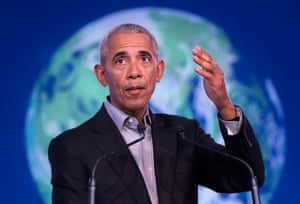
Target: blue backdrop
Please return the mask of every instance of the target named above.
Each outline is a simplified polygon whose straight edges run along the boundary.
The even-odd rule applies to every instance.
[[[1,164],[0,173],[1,177],[0,184],[0,203],[43,203],[31,175],[26,154],[24,129],[26,112],[33,87],[43,68],[47,66],[55,50],[84,25],[105,15],[128,8],[151,6],[179,9],[202,16],[222,28],[236,49],[243,54],[243,58],[234,65],[239,76],[247,75],[247,71],[256,73],[257,77],[270,76],[278,92],[285,113],[286,141],[286,160],[279,185],[271,203],[297,203],[299,194],[298,185],[300,181],[299,173],[300,169],[298,150],[299,135],[299,101],[300,97],[299,84],[299,52],[300,42],[298,38],[300,34],[299,22],[300,18],[299,6],[296,1],[289,0],[283,1],[251,1],[247,2],[241,1],[175,1],[153,0],[148,2],[142,1],[116,1],[104,3],[97,1],[63,1],[39,2],[24,1],[19,3],[11,1],[7,3],[1,3],[0,14],[1,29],[0,38],[1,79],[0,83],[1,91],[1,139],[0,158]],[[238,66],[243,67],[243,73],[239,73]]]

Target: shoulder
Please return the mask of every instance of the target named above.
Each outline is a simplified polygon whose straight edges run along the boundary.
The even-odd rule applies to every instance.
[[[64,148],[66,149],[67,148],[79,146],[80,144],[84,145],[89,137],[90,134],[88,134],[88,122],[84,122],[78,126],[65,130],[58,135],[56,136],[52,139],[51,140],[49,144],[49,149]]]
[[[63,143],[70,145],[77,145],[75,144],[81,145],[85,144],[87,142],[92,139],[95,134],[94,132],[96,132],[99,127],[97,126],[101,125],[100,126],[104,124],[104,121],[107,121],[107,117],[104,112],[105,111],[102,107],[97,113],[85,121],[84,121],[80,124],[74,127],[65,130],[56,136],[52,139],[50,144]]]
[[[85,121],[76,126],[66,129],[59,134],[52,138],[49,144],[49,149],[56,148],[66,148],[77,149],[81,149],[92,143],[96,132],[99,125],[100,123],[100,127],[104,122],[102,121],[106,121],[106,115],[102,113],[104,112],[103,108],[101,108],[98,112]]]
[[[160,113],[156,113],[152,115],[153,121],[153,122],[158,123],[163,126],[174,127],[183,126],[184,128],[193,129],[197,128],[196,129],[200,128],[200,126],[199,122],[195,119],[173,114],[166,114]]]
[[[191,119],[183,116],[172,114],[158,113],[154,113],[153,116],[156,119],[160,119],[174,121],[192,121],[195,119]]]

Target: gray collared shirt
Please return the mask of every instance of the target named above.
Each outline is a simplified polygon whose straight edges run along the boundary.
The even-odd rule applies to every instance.
[[[130,146],[129,149],[135,160],[144,179],[152,204],[158,204],[158,198],[154,166],[153,145],[151,131],[151,119],[149,113],[149,109],[144,117],[144,123],[146,127],[145,133],[145,137],[142,141]],[[119,130],[124,140],[127,144],[143,136],[139,132],[138,134],[137,128],[138,122],[136,118],[126,114],[118,109],[114,106],[107,100],[104,103],[105,108]]]

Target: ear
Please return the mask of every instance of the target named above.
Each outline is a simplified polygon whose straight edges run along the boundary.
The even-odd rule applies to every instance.
[[[159,60],[158,63],[157,67],[156,82],[160,82],[161,79],[163,75],[164,71],[164,61],[163,60]]]
[[[98,64],[97,63],[94,67],[94,73],[98,80],[101,84],[103,86],[107,86],[107,81],[105,77],[104,71],[104,67],[102,65]]]

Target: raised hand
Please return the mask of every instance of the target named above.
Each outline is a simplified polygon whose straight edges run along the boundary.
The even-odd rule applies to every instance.
[[[215,105],[219,112],[222,119],[227,120],[231,119],[236,117],[236,113],[235,108],[231,101],[226,88],[223,71],[211,56],[211,55],[204,50],[198,46],[197,46],[192,49],[193,59],[194,62],[200,66],[195,68],[195,72],[202,76],[205,90],[206,94]]]

